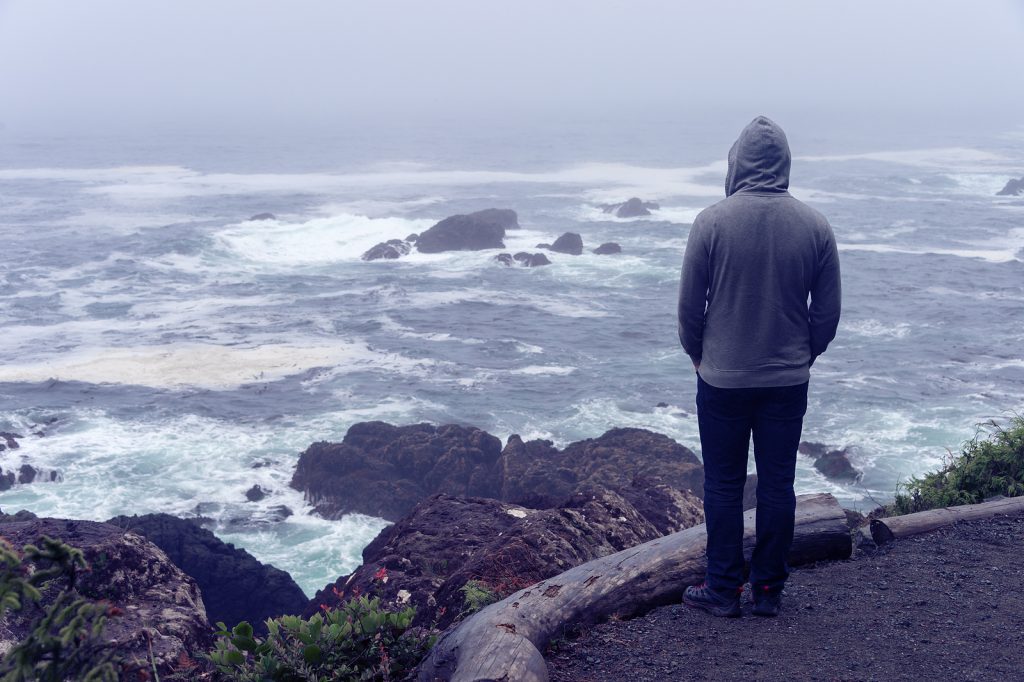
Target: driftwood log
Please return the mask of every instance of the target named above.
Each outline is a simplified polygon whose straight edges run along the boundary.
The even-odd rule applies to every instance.
[[[552,637],[571,625],[597,623],[611,616],[628,617],[642,614],[657,606],[679,601],[686,586],[703,581],[705,569],[706,528],[701,524],[580,565],[558,575],[521,590],[469,617],[442,636],[420,668],[418,681],[452,680],[456,682],[547,682],[548,674],[542,652]],[[845,559],[851,555],[852,543],[844,511],[830,494],[798,495],[794,540],[789,560],[792,565],[830,559]],[[753,548],[755,510],[745,513],[745,550],[748,558]]]
[[[961,521],[986,519],[1001,514],[1024,512],[1024,496],[999,499],[981,503],[934,509],[901,516],[872,520],[870,524],[870,534],[875,543],[880,545],[893,540],[926,532]]]

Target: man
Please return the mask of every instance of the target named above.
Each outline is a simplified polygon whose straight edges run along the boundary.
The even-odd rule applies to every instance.
[[[706,580],[702,585],[687,587],[682,601],[720,616],[739,617],[744,575],[742,499],[751,433],[758,476],[755,543],[749,574],[756,615],[777,616],[782,589],[789,573],[786,560],[793,538],[795,504],[794,483],[796,458],[806,406],[810,366],[835,336],[840,314],[840,273],[835,237],[825,217],[788,194],[791,155],[784,131],[770,119],[759,115],[742,132],[729,153],[725,188],[726,198],[701,212],[691,228],[684,256],[678,304],[679,338],[699,375],[696,402],[705,475],[704,506],[708,536]]]

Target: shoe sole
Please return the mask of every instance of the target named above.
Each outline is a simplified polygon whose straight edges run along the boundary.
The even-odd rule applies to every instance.
[[[684,594],[682,601],[686,605],[704,610],[718,617],[726,617],[733,618],[741,616],[741,611],[738,604],[732,604],[728,606],[716,606],[702,602],[692,601]]]

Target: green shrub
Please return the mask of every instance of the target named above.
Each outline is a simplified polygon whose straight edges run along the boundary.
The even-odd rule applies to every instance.
[[[42,592],[58,591],[55,598],[34,623],[27,637],[7,651],[0,662],[0,681],[5,682],[61,682],[67,680],[82,680],[88,682],[118,681],[117,665],[111,646],[102,640],[102,632],[107,617],[108,605],[88,601],[76,592],[76,579],[79,572],[88,569],[82,551],[43,535],[39,546],[26,545],[21,556],[6,541],[0,540],[0,613],[23,608],[42,599]]]
[[[416,610],[411,606],[396,612],[381,609],[379,598],[369,598],[364,595],[348,599],[335,609],[327,609],[307,619],[291,616],[267,620],[268,634],[264,639],[255,637],[251,625],[244,622],[228,630],[224,623],[218,623],[217,642],[208,657],[226,679],[251,682],[402,680],[415,668],[436,641],[436,635],[431,630],[410,628]]]
[[[913,478],[898,488],[893,504],[886,511],[891,515],[899,515],[936,508],[981,502],[987,498],[1000,495],[1011,497],[1024,495],[1024,417],[1017,416],[1012,419],[1008,428],[1003,428],[993,421],[986,424],[973,439],[964,443],[959,454],[952,457],[939,471],[926,474],[919,478]]]
[[[497,595],[482,582],[475,580],[469,580],[459,589],[463,593],[465,605],[463,615],[467,616],[498,600]]]

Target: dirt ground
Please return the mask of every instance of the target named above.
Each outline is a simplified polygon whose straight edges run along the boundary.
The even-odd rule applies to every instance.
[[[606,622],[569,639],[554,642],[545,653],[552,682],[575,682],[691,680],[787,680],[858,681],[920,680],[941,681],[1024,680],[1024,514],[961,524],[897,542],[873,552],[857,552],[850,561],[826,562],[793,570],[784,595],[781,614],[775,619],[751,616],[748,595],[744,595],[742,619],[723,619],[681,604],[658,608],[637,619]]]

